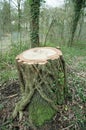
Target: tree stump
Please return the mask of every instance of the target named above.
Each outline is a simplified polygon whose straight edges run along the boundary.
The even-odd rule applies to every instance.
[[[16,105],[15,109],[13,113],[13,118],[15,118],[19,113],[19,118],[21,119],[23,115],[23,109],[24,111],[27,105],[28,107],[29,119],[34,125],[35,126],[40,126],[44,124],[44,123],[52,118],[58,110],[58,105],[64,104],[67,93],[66,78],[65,64],[64,60],[62,56],[62,52],[58,49],[50,47],[37,47],[39,48],[35,48],[25,51],[21,54],[16,57],[17,68],[18,70],[20,82],[21,98],[21,99]]]

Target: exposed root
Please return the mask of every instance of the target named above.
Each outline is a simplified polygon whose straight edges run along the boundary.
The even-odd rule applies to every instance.
[[[21,121],[23,117],[23,111],[19,111],[19,121]]]
[[[15,119],[18,113],[21,120],[23,115],[22,112],[27,105],[29,104],[34,93],[34,89],[33,88],[31,92],[30,90],[30,92],[27,96],[27,94],[20,100],[22,101],[19,101],[16,105],[15,109],[12,116],[13,118],[14,119]]]

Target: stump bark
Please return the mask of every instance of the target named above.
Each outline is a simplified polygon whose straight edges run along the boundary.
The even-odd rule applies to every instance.
[[[13,114],[13,118],[15,118],[19,113],[19,118],[21,119],[23,115],[23,111],[25,110],[26,106],[28,106],[28,110],[29,120],[34,126],[39,126],[43,125],[46,121],[51,120],[55,114],[59,109],[58,105],[64,104],[65,102],[66,97],[67,93],[66,78],[66,73],[65,64],[64,60],[62,56],[62,52],[58,49],[50,47],[37,47],[39,48],[35,48],[25,51],[21,54],[16,57],[17,68],[18,70],[20,82],[21,98],[21,99],[16,105]]]

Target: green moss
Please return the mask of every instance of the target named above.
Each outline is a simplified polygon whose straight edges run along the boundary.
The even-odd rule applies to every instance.
[[[37,126],[41,126],[46,122],[52,119],[54,115],[56,112],[56,111],[52,109],[50,105],[39,96],[41,95],[35,95],[33,99],[33,103],[32,101],[29,107],[29,116],[33,123]]]
[[[30,110],[30,115],[32,119],[32,121],[36,124],[34,125],[40,126],[44,124],[44,122],[45,122],[51,119],[54,114],[54,111],[52,110],[53,109],[47,106],[41,105],[37,105],[35,111],[34,108]]]
[[[63,72],[59,72],[58,77],[58,81],[60,85],[64,85],[64,73]]]

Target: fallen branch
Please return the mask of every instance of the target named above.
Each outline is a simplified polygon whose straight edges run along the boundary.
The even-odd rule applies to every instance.
[[[73,125],[74,124],[71,125],[66,127],[61,130],[69,130],[69,127],[70,129]]]

